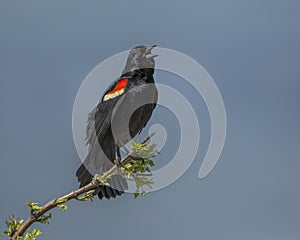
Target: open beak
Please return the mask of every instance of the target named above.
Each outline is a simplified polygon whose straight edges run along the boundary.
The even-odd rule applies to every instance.
[[[149,58],[154,58],[160,55],[152,54],[151,55],[151,50],[157,46],[158,45],[152,45],[154,46],[149,46],[148,49],[147,53],[148,52],[149,52],[146,56],[146,58],[151,59]]]
[[[147,59],[151,59],[156,57],[160,55],[154,54],[147,54],[146,57]]]

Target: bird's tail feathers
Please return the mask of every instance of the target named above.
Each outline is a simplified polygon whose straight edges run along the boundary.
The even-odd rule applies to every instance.
[[[126,189],[127,191],[128,187],[127,182],[125,178],[120,175],[116,174],[107,179],[107,184],[108,182],[109,186],[100,186],[95,189],[95,191],[94,195],[98,195],[99,199],[105,198],[110,199],[110,198],[114,198],[123,194]],[[96,171],[95,169],[91,167],[89,155],[89,153],[85,161],[80,166],[77,170],[76,173],[77,178],[80,183],[80,187],[82,187],[88,184],[92,181],[93,177],[97,172]],[[111,162],[106,164],[102,168],[102,173],[104,172],[109,170],[113,165]]]

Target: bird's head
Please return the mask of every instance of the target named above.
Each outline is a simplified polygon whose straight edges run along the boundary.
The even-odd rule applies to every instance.
[[[151,71],[154,71],[155,63],[154,58],[158,56],[159,55],[152,54],[151,51],[156,45],[151,46],[147,46],[141,45],[142,46],[137,46],[131,49],[128,56],[125,68],[123,72],[123,74],[124,74],[130,71],[141,69],[147,69]]]

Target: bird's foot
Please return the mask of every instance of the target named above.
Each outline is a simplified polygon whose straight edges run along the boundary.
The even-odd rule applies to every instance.
[[[119,157],[117,157],[115,161],[114,161],[116,166],[119,167],[123,167],[124,166],[121,161],[121,158]]]

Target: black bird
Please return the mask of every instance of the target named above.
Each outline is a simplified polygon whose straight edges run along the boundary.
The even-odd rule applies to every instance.
[[[88,121],[86,135],[86,141],[89,146],[88,153],[85,160],[77,170],[76,175],[81,187],[89,184],[95,174],[100,174],[110,169],[114,163],[120,165],[120,148],[126,144],[144,128],[149,120],[156,105],[158,95],[153,76],[154,72],[155,63],[154,59],[157,55],[152,54],[151,51],[155,46],[138,46],[131,49],[124,69],[120,77],[107,89],[98,105],[94,108],[88,116]],[[101,200],[104,197],[108,199],[122,194],[128,188],[126,180],[121,175],[114,175],[108,181],[110,186],[98,186],[95,192]]]

